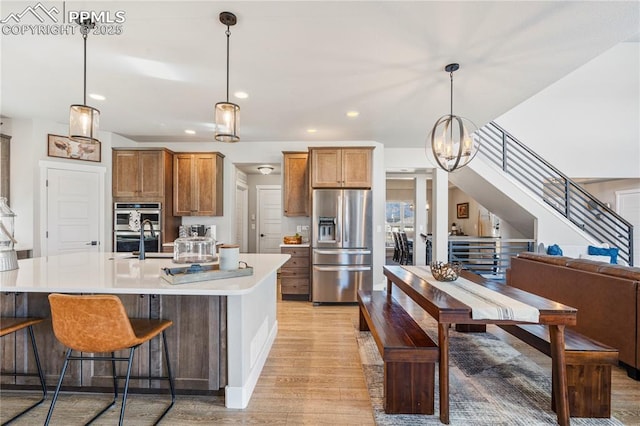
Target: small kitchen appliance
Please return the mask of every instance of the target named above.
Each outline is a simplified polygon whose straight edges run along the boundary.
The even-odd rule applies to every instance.
[[[5,197],[0,197],[0,271],[6,271],[18,269],[18,265],[17,254],[14,248],[16,241],[14,238],[14,228],[15,214],[9,207]]]

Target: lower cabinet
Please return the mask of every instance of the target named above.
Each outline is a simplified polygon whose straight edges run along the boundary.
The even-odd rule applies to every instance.
[[[119,295],[130,318],[170,319],[174,324],[166,330],[166,334],[172,370],[175,379],[176,389],[207,393],[221,391],[227,384],[226,357],[226,296]],[[26,330],[0,338],[0,364],[3,373],[0,384],[5,385],[40,385],[37,377],[12,377],[9,373],[37,372]],[[150,377],[157,377],[165,375],[164,355],[161,338],[155,338],[137,348],[133,361],[130,385],[131,389],[168,388],[167,380],[151,380]],[[56,386],[63,365],[66,348],[55,339],[50,319],[34,326],[34,332],[47,384]],[[62,389],[68,389],[80,386],[87,388],[112,388],[113,384],[110,361],[71,361],[68,367]],[[50,318],[50,310],[46,293],[0,293],[0,312],[3,316],[35,316]],[[116,362],[118,376],[126,375],[126,362]],[[129,350],[116,352],[117,356],[128,357]]]
[[[309,247],[281,247],[281,253],[291,255],[291,258],[280,268],[281,295],[283,300],[310,300],[310,276],[309,267],[310,251]]]

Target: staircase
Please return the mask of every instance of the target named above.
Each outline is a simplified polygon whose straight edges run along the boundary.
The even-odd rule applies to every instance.
[[[486,161],[474,161],[458,172],[450,174],[450,181],[471,195],[482,205],[491,206],[491,210],[499,216],[507,219],[510,224],[525,235],[537,235],[539,241],[552,242],[563,242],[581,238],[590,243],[606,242],[612,247],[618,247],[620,259],[633,266],[633,226],[627,221],[582,188],[495,123],[491,122],[479,130],[482,137],[482,145],[479,153]],[[528,197],[521,196],[524,189]]]

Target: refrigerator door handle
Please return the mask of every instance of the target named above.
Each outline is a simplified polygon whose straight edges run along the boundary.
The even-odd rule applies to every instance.
[[[314,265],[314,270],[321,271],[368,271],[372,269],[372,267],[370,266],[322,266]]]
[[[343,220],[341,212],[342,208],[342,204],[343,200],[341,192],[338,196],[338,201],[336,215],[337,221],[336,226],[336,230],[335,235],[336,243],[341,243],[342,239],[342,227],[343,223],[342,222]]]
[[[325,250],[315,249],[313,252],[316,254],[325,255],[346,254],[372,254],[371,250],[361,250],[357,249],[349,250],[342,249],[338,250]]]

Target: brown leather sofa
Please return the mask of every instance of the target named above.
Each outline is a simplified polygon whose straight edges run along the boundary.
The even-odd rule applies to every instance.
[[[528,252],[524,252],[511,259],[511,266],[507,273],[507,284],[578,309],[577,324],[574,328],[579,333],[618,349],[620,363],[626,368],[630,377],[640,381],[640,268],[610,264],[586,259],[579,259]]]

